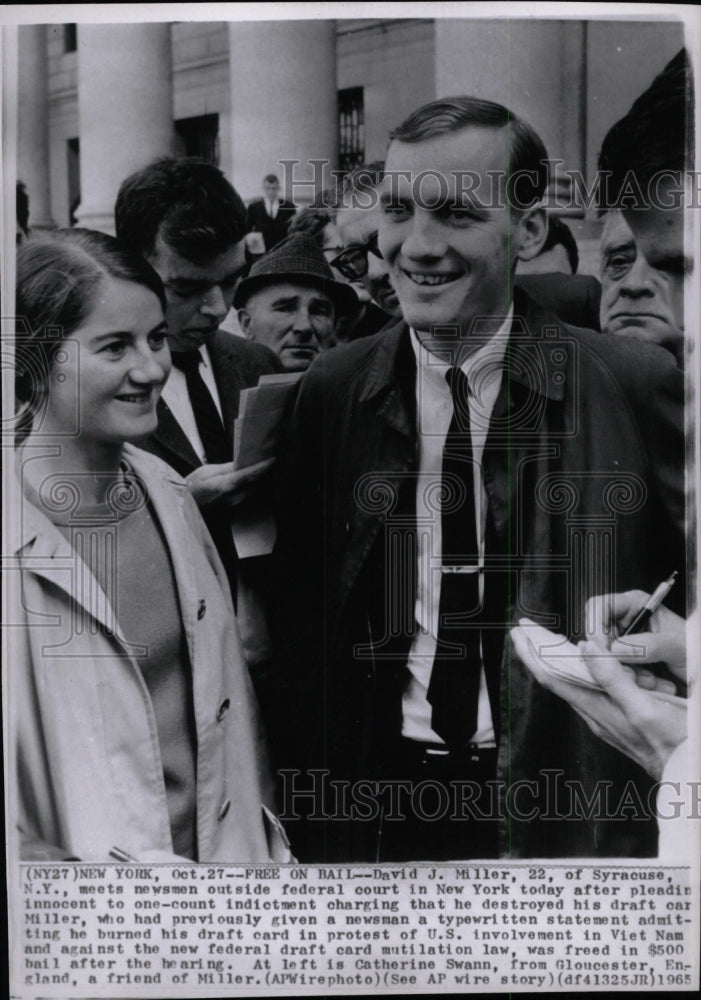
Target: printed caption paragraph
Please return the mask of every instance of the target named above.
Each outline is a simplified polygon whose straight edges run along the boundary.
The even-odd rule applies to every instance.
[[[688,960],[694,952],[690,875],[686,868],[477,864],[413,865],[381,867],[90,865],[21,864],[22,997],[149,996],[311,994],[317,992],[491,992],[613,988],[690,989],[694,970]]]

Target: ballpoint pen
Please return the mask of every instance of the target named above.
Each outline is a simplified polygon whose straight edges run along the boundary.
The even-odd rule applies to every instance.
[[[137,859],[127,853],[118,847],[114,846],[108,853],[110,857],[120,862],[135,862]]]
[[[623,638],[632,634],[636,634],[645,631],[652,615],[660,606],[674,584],[678,571],[674,571],[667,580],[663,581],[655,590],[631,622],[623,632],[619,634],[618,638]]]

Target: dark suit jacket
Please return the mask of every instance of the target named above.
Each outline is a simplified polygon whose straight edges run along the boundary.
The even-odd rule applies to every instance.
[[[564,322],[570,325],[600,331],[600,317],[601,285],[597,278],[591,275],[555,273],[528,275],[516,275],[515,286],[521,288],[533,299],[548,310],[554,313]]]
[[[229,440],[233,460],[233,424],[238,414],[239,396],[242,389],[255,386],[261,375],[282,372],[282,367],[276,355],[266,347],[249,341],[223,330],[217,330],[207,345],[219,394],[225,430]],[[158,427],[152,435],[138,443],[139,447],[156,455],[173,467],[184,478],[201,464],[187,437],[164,399],[158,401]],[[202,509],[202,514],[216,544],[235,593],[235,557],[230,529],[231,510],[212,504]]]
[[[391,606],[413,623],[411,578],[416,568],[403,501],[417,466],[414,356],[404,323],[382,333],[327,352],[303,378],[281,461],[277,584],[281,659],[277,693],[287,712],[276,726],[279,765],[327,769],[330,778],[355,781],[382,778],[383,744],[399,735],[408,643],[396,629],[379,632]],[[507,624],[527,616],[575,641],[583,635],[582,608],[590,595],[639,587],[650,591],[675,568],[684,569],[683,381],[671,355],[658,347],[566,327],[522,293],[516,292],[513,327],[483,459],[483,472],[495,534],[486,569],[506,574]],[[563,817],[571,808],[569,780],[590,800],[610,782],[609,816],[630,778],[644,801],[651,781],[635,764],[597,739],[564,703],[540,687],[496,630],[498,709],[494,721],[499,737],[498,779],[503,782],[500,850],[503,856],[649,856],[656,852],[656,821],[607,820],[604,806],[574,821]],[[303,860],[373,861],[378,830],[372,822],[313,821],[298,835],[294,853]],[[538,781],[538,816],[526,821],[503,802],[506,782]],[[560,784],[560,798],[548,800],[547,782]]]
[[[289,224],[296,211],[296,206],[292,203],[280,199],[276,216],[274,220],[268,215],[264,199],[252,201],[247,210],[247,219],[248,231],[257,231],[262,233],[267,252],[284,239],[287,234]]]

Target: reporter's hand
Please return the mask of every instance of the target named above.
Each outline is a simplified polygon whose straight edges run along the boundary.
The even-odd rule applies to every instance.
[[[542,668],[539,656],[525,629],[514,629],[511,635],[519,657],[541,685],[567,702],[587,724],[594,734],[638,763],[656,780],[660,779],[664,767],[672,752],[687,736],[687,709],[683,702],[672,704],[637,686],[630,670],[622,665],[604,649],[592,642],[580,643],[579,648],[594,678],[603,690],[592,690],[551,675]]]
[[[673,693],[674,687],[671,681],[666,681],[645,668],[646,664],[663,662],[671,674],[682,682],[686,681],[686,621],[662,605],[650,618],[649,631],[632,635],[622,639],[615,638],[618,633],[624,631],[644,605],[650,595],[642,591],[634,590],[612,595],[608,594],[590,598],[586,605],[585,614],[587,637],[609,652],[620,662],[635,667],[635,679],[640,687]]]
[[[580,643],[580,651],[594,678],[603,689],[601,693],[595,692],[599,700],[579,707],[571,701],[575,709],[587,722],[594,733],[636,761],[656,780],[660,780],[664,768],[671,754],[687,735],[687,709],[685,703],[671,703],[641,689],[628,670],[621,665],[615,657],[593,642]]]
[[[198,506],[202,507],[217,502],[222,502],[234,506],[245,500],[254,492],[257,482],[265,475],[275,462],[275,458],[270,458],[243,469],[235,470],[233,462],[220,464],[206,464],[199,467],[189,474],[185,480]]]

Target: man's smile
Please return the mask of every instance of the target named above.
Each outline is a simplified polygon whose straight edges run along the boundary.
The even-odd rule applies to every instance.
[[[425,286],[431,286],[444,285],[456,281],[463,275],[459,273],[432,273],[413,271],[402,269],[404,274],[415,284]]]

